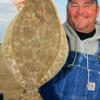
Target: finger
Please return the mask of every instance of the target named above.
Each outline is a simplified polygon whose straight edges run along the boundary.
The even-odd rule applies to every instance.
[[[27,0],[13,0],[13,2],[15,5],[21,3],[23,3]]]
[[[18,10],[21,10],[23,7],[26,0],[13,0],[13,2],[16,6]]]

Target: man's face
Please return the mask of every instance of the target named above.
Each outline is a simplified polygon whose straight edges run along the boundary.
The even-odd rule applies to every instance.
[[[95,2],[92,1],[94,0],[72,0],[68,3],[67,10],[67,17],[69,18],[67,18],[70,25],[76,30],[80,32],[88,33],[92,31],[94,28],[94,26],[95,24],[98,11],[98,8]]]

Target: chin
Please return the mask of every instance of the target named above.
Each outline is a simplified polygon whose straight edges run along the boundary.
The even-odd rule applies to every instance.
[[[80,32],[84,32],[82,31],[86,29],[86,27],[75,27],[75,30]]]
[[[86,25],[80,24],[82,25],[79,24],[75,26],[77,30],[78,29],[81,30],[88,28],[88,25]]]

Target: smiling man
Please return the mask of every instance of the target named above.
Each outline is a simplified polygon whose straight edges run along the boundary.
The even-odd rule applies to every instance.
[[[65,31],[67,35],[67,39],[69,40],[69,46],[70,50],[69,52],[69,56],[65,64],[60,72],[49,82],[40,88],[40,92],[44,99],[45,100],[52,100],[50,99],[57,100],[99,100],[100,98],[100,74],[100,59],[98,59],[100,55],[100,25],[97,25],[96,23],[96,19],[98,15],[98,9],[99,11],[97,0],[68,0],[67,6],[66,7],[67,15],[67,19],[65,23],[64,24]]]
[[[69,0],[69,2],[67,7],[68,11],[67,9],[68,15],[68,21],[71,25],[71,27],[72,25],[74,29],[78,31],[87,33],[92,31],[94,29],[95,21],[96,23],[96,18],[98,14],[98,12],[97,1],[93,0]]]
[[[70,50],[69,51],[69,55],[64,66],[62,66],[62,68],[60,72],[51,80],[39,88],[39,91],[44,100],[100,100],[100,26],[98,23],[97,25],[96,19],[98,15],[98,11],[99,9],[97,0],[68,0],[66,8],[67,15],[67,19],[64,25],[65,32],[66,32]],[[18,1],[20,0],[13,0],[15,1],[15,6],[16,4],[18,8]]]

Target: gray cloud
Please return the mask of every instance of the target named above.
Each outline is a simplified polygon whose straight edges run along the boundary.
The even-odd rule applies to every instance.
[[[16,13],[17,11],[16,7],[10,2],[9,3],[7,2],[1,2],[0,0],[0,42],[1,42],[4,35],[4,31],[5,32],[8,25]]]
[[[17,11],[15,6],[11,3],[6,3],[0,2],[0,14],[2,14],[7,13],[5,14],[10,13],[15,13]]]

